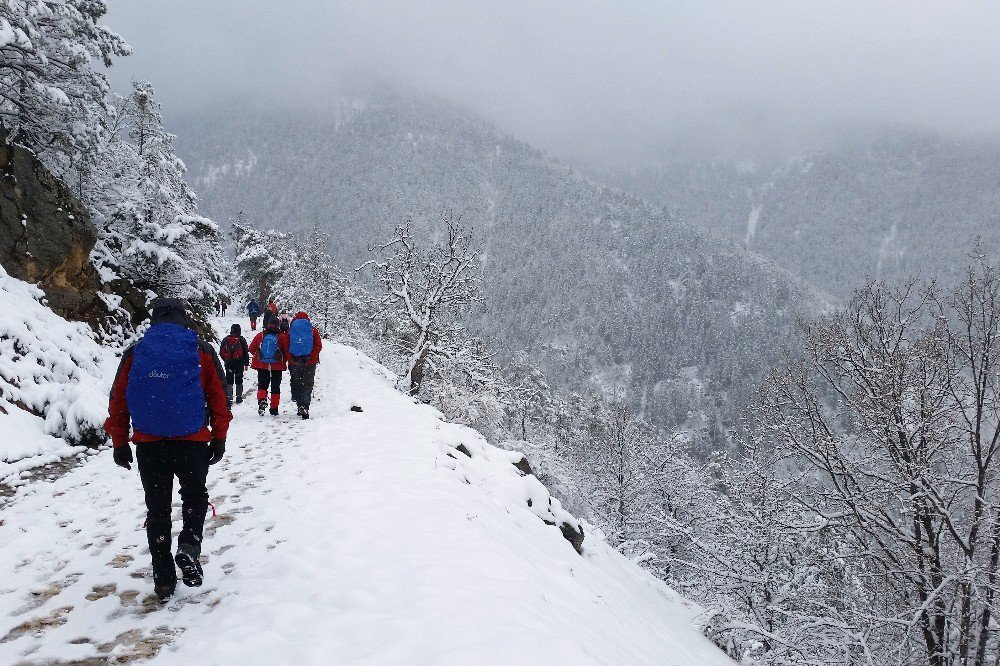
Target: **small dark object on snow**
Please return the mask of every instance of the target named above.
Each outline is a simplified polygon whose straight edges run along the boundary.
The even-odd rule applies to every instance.
[[[203,571],[199,560],[199,556],[194,546],[186,543],[183,543],[178,545],[175,561],[181,571],[184,584],[189,587],[201,587],[203,580]]]
[[[463,444],[460,443],[459,445],[455,447],[458,451],[471,458],[471,453],[469,449]]]
[[[356,405],[352,405],[352,406],[349,411],[356,412],[363,412],[363,410],[360,406]]]
[[[514,463],[514,467],[520,472],[524,475],[528,476],[533,475],[533,472],[528,461],[524,456],[516,463]]]

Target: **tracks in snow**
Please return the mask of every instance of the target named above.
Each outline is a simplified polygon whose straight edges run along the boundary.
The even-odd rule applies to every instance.
[[[107,450],[54,480],[36,483],[5,504],[0,519],[0,570],[13,572],[0,580],[0,664],[93,664],[124,663],[153,657],[228,595],[238,594],[240,578],[253,575],[253,567],[269,560],[269,554],[283,543],[270,535],[275,523],[288,508],[290,491],[270,482],[276,477],[289,476],[285,467],[313,421],[302,421],[288,413],[294,408],[284,403],[282,417],[257,416],[255,403],[247,401],[235,407],[226,457],[209,471],[208,489],[218,515],[206,519],[203,559],[206,586],[188,589],[179,583],[176,595],[163,605],[152,594],[151,570],[143,523],[145,515],[141,485],[134,465],[130,473],[114,466]],[[180,503],[174,486],[174,541],[180,528]],[[322,413],[323,384],[317,377],[317,414]]]

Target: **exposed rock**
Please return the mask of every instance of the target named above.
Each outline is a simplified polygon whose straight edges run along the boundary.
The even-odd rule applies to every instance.
[[[582,554],[582,548],[584,540],[584,532],[582,526],[575,526],[568,522],[563,522],[560,526],[561,533],[566,540],[569,541],[578,554]]]
[[[460,452],[469,457],[471,457],[471,453],[469,449],[463,444],[459,443],[455,448]]]
[[[114,294],[122,298],[122,308],[132,316],[133,324],[145,317],[145,298],[125,281],[104,285],[90,260],[91,252],[97,240],[97,233],[86,211],[65,185],[52,174],[30,150],[16,145],[8,145],[0,132],[0,264],[12,277],[38,285],[46,295],[49,308],[67,319],[88,322],[96,331],[106,324],[110,310],[98,293]]]
[[[528,461],[526,457],[522,457],[518,462],[514,463],[514,466],[522,475],[529,476],[533,475],[533,472]]]

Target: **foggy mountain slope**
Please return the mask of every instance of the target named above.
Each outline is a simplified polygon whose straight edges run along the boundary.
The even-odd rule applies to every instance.
[[[368,244],[409,216],[426,223],[448,208],[460,213],[482,241],[485,303],[471,315],[477,328],[495,341],[502,366],[519,350],[527,350],[559,388],[573,391],[626,389],[650,420],[664,427],[689,429],[704,446],[717,445],[761,375],[797,337],[796,318],[813,312],[822,303],[815,294],[758,256],[689,226],[631,196],[599,186],[526,145],[501,135],[480,119],[444,103],[413,97],[383,95],[322,113],[280,113],[245,104],[183,119],[180,146],[206,210],[223,220],[242,208],[253,221],[300,231],[316,223],[333,231],[335,258],[348,268],[369,259]]]
[[[958,277],[976,237],[981,237],[987,249],[1000,244],[1000,144],[961,142],[913,132],[884,131],[869,140],[845,140],[842,145],[776,165],[753,166],[733,161],[707,162],[667,162],[653,168],[600,171],[606,179],[642,197],[661,204],[685,220],[738,242],[767,256],[818,287],[845,298],[868,277],[901,279],[915,272],[952,281]]]

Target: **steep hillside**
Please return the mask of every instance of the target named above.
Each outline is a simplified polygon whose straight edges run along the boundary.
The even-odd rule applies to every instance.
[[[820,299],[781,271],[733,244],[718,240],[633,197],[597,185],[528,146],[500,134],[484,122],[442,102],[385,94],[322,112],[282,112],[244,103],[182,120],[179,150],[189,165],[205,209],[220,220],[243,208],[251,219],[296,231],[317,224],[333,231],[335,257],[348,268],[369,259],[368,244],[409,216],[426,226],[446,208],[458,211],[483,241],[486,303],[471,316],[480,331],[496,340],[502,362],[526,348],[559,387],[584,390],[588,381],[606,391],[626,388],[649,419],[665,427],[694,430],[706,447],[718,445],[759,375],[795,336],[795,317],[813,312]]]
[[[605,179],[669,209],[680,218],[756,250],[820,288],[845,298],[867,278],[901,279],[916,272],[950,282],[958,277],[977,236],[988,249],[1000,245],[1000,145],[984,142],[962,142],[909,132],[885,132],[867,140],[845,138],[842,145],[779,164],[726,161],[715,162],[669,161],[653,168],[612,170],[595,169]]]
[[[162,609],[149,592],[141,487],[136,474],[113,466],[107,451],[53,482],[33,485],[2,507],[0,569],[17,573],[0,590],[0,663],[99,660],[126,661],[151,656],[163,664],[334,663],[535,663],[722,665],[732,662],[696,630],[699,610],[612,549],[588,529],[578,554],[557,524],[574,521],[536,479],[513,466],[521,456],[489,446],[476,431],[442,421],[439,414],[397,392],[380,367],[351,348],[332,345],[324,350],[311,421],[257,416],[249,402],[236,408],[227,457],[209,472],[210,497],[218,513],[206,523],[204,588],[183,589]]]

